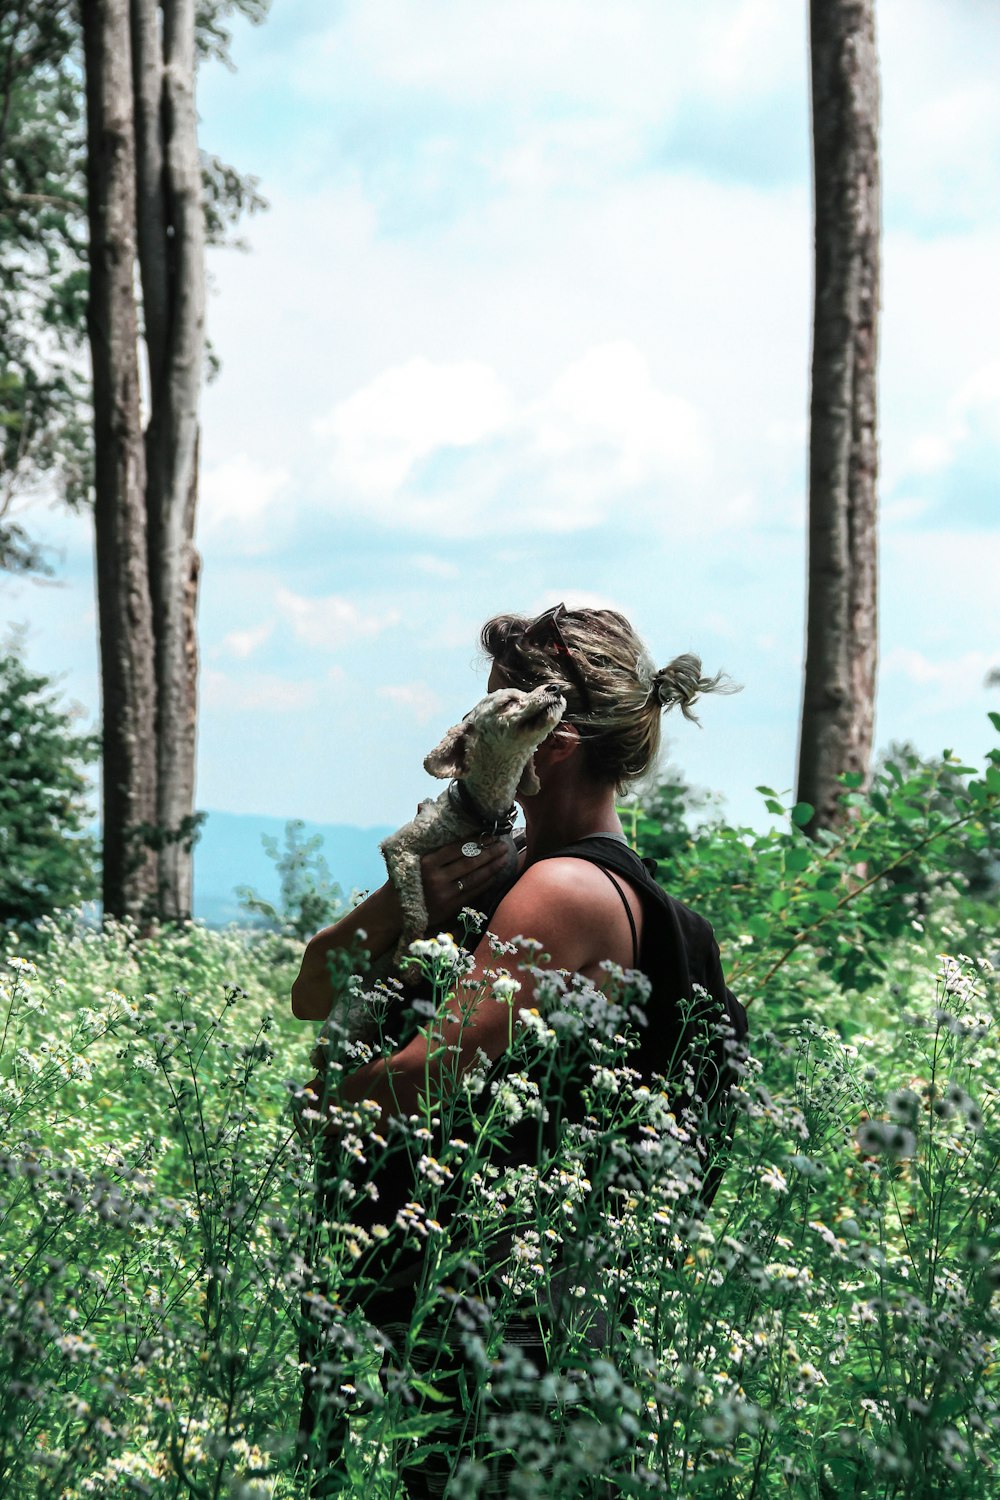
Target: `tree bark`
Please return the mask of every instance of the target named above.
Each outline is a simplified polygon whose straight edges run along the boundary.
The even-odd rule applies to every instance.
[[[82,0],[81,13],[85,53],[88,147],[88,209],[90,232],[90,291],[88,321],[93,370],[95,465],[95,530],[103,705],[103,901],[106,916],[144,918],[155,895],[157,862],[137,830],[154,821],[156,781],[153,630],[147,568],[147,543],[134,281],[135,175],[128,0]]]
[[[846,771],[868,775],[873,735],[877,645],[877,343],[880,279],[879,89],[873,0],[810,0],[810,33],[815,220],[815,290],[810,409],[808,598],[806,656],[796,796],[816,809],[809,830],[833,826],[844,817],[837,778]]]
[[[168,237],[164,203],[162,121],[163,63],[158,0],[130,0],[130,13],[135,105],[134,120],[136,151],[136,213],[137,243],[142,285],[143,323],[151,392],[161,387],[165,365],[168,321]]]
[[[157,822],[159,834],[159,910],[165,920],[188,917],[192,906],[192,826],[195,780],[197,661],[195,624],[199,563],[193,540],[196,503],[199,435],[198,411],[204,361],[204,223],[195,101],[195,0],[162,0],[162,40],[157,27],[156,0],[132,0],[136,52],[143,62],[142,138],[147,142],[138,159],[138,202],[148,244],[140,259],[149,361],[150,414],[146,435],[148,546],[156,661]]]

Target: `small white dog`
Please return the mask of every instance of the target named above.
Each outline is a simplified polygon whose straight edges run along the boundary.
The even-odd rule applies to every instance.
[[[534,751],[559,722],[565,710],[565,700],[557,684],[546,684],[530,692],[508,687],[486,695],[423,761],[426,771],[440,779],[451,778],[451,785],[437,797],[421,802],[416,817],[380,844],[391,881],[400,894],[404,924],[394,959],[397,965],[404,959],[409,943],[424,933],[428,920],[421,875],[421,856],[454,841],[502,836],[513,824],[515,795],[533,795],[540,789],[533,763]]]

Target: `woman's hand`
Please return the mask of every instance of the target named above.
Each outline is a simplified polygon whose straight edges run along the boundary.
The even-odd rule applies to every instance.
[[[373,892],[352,911],[315,935],[306,946],[299,973],[291,988],[292,1014],[301,1020],[323,1020],[328,1016],[333,999],[328,955],[339,950],[353,951],[360,943],[374,960],[391,951],[399,936],[402,924],[402,914],[397,891],[387,882]]]
[[[466,906],[476,907],[478,899],[503,879],[509,878],[514,874],[519,856],[512,839],[508,836],[490,841],[470,840],[465,842],[478,843],[482,852],[470,858],[462,854],[463,843],[456,841],[421,857],[421,871],[425,901],[428,913],[428,930],[433,933],[449,922]]]

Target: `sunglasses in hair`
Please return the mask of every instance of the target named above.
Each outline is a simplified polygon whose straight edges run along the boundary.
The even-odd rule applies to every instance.
[[[578,691],[584,711],[591,712],[592,702],[583,672],[571,649],[563,636],[560,621],[567,613],[563,603],[559,603],[536,617],[523,631],[522,641],[556,657],[567,678]]]

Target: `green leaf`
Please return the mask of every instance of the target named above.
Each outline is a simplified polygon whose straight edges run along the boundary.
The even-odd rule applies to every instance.
[[[796,803],[791,812],[792,821],[798,826],[802,827],[808,824],[813,817],[815,812],[815,807],[811,804],[805,801]]]
[[[787,872],[801,872],[806,870],[812,862],[813,856],[811,849],[798,845],[785,849],[784,864]]]
[[[450,1398],[428,1382],[414,1377],[410,1382],[412,1388],[420,1394],[433,1401],[439,1403],[446,1403]]]
[[[989,711],[988,716],[994,728],[1000,733],[1000,713],[992,711]]]
[[[859,772],[852,772],[850,773],[845,773],[839,778],[842,785],[849,789],[855,790],[859,788],[863,785],[864,779],[863,773]]]

